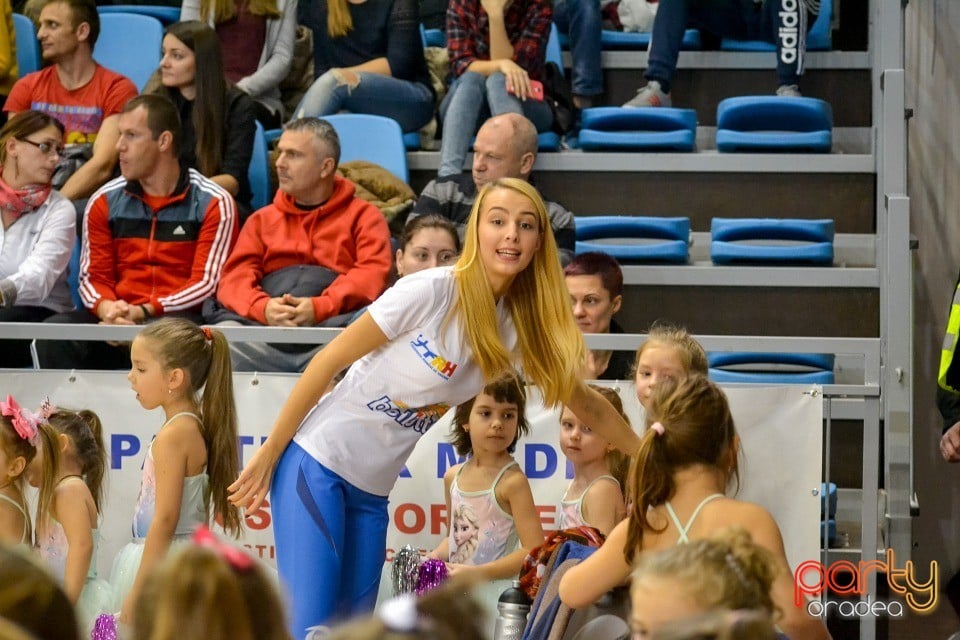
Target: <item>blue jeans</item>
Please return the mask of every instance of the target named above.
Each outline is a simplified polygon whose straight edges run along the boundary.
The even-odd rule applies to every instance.
[[[802,72],[806,33],[817,17],[805,11],[801,0],[765,0],[761,6],[750,0],[661,0],[654,22],[647,69],[644,75],[647,80],[657,80],[668,93],[674,75],[684,32],[687,27],[704,29],[718,36],[744,40],[763,40],[777,44],[777,72],[780,85],[796,85]],[[781,33],[794,33],[793,41],[786,41],[779,37]]]
[[[291,630],[294,638],[304,638],[308,628],[374,610],[386,548],[386,535],[389,518],[387,508],[388,498],[364,492],[320,464],[295,443],[291,442],[281,457],[274,474],[271,492],[274,535],[280,578],[291,597]]]
[[[533,123],[538,132],[548,131],[552,124],[552,111],[545,101],[528,99],[522,102],[515,96],[507,92],[504,73],[496,72],[489,76],[467,71],[453,82],[440,107],[442,126],[442,136],[438,177],[460,174],[463,170],[465,159],[473,138],[481,125],[489,117],[511,112],[524,115]]]
[[[358,72],[359,84],[353,87],[345,83],[332,71],[328,71],[314,81],[295,111],[295,118],[330,115],[345,110],[356,113],[379,115],[391,118],[398,122],[403,132],[416,132],[431,120],[434,114],[434,97],[430,89],[423,84],[374,73]]]
[[[558,0],[554,3],[553,20],[559,30],[569,35],[572,64],[572,93],[582,96],[595,96],[603,93],[603,79],[601,67],[601,46],[602,16],[599,0]]]

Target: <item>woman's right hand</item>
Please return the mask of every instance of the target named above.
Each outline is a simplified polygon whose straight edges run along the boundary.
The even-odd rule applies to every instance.
[[[522,101],[532,94],[529,76],[526,70],[510,59],[505,58],[500,60],[499,71],[504,74],[506,81],[506,86],[507,90],[515,95]]]
[[[229,500],[233,505],[243,508],[248,512],[256,511],[267,497],[269,491],[273,473],[280,455],[273,452],[266,442],[254,453],[249,463],[245,465],[236,481],[227,487],[229,494]]]

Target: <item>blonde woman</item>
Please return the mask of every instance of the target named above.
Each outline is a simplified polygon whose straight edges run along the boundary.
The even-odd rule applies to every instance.
[[[613,407],[579,378],[586,350],[570,309],[556,246],[543,200],[532,186],[520,179],[503,179],[487,185],[474,204],[468,224],[464,252],[453,267],[429,269],[402,278],[312,360],[282,408],[269,436],[230,489],[234,503],[253,511],[261,505],[273,480],[272,505],[279,572],[292,598],[293,636],[304,637],[306,628],[373,608],[379,585],[388,522],[387,497],[418,438],[451,407],[478,395],[486,382],[519,363],[529,383],[539,384],[547,405],[566,404],[614,445],[627,452],[635,451],[640,441]],[[350,365],[348,374],[330,393],[320,398],[334,375]]]
[[[293,0],[183,0],[180,20],[202,20],[216,31],[223,54],[225,76],[228,81],[255,100],[257,119],[268,129],[278,128],[283,120],[283,110],[279,86],[289,72],[293,56],[297,22],[297,3]]]

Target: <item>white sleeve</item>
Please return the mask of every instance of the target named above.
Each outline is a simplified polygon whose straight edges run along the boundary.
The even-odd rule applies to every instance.
[[[51,203],[48,199],[48,210],[42,214],[45,218],[39,230],[37,241],[16,272],[10,275],[8,279],[16,288],[16,304],[37,306],[47,299],[56,283],[67,267],[76,238],[76,212],[72,202],[62,197],[50,195],[56,199]]]
[[[438,313],[446,314],[452,299],[453,286],[452,274],[438,277],[437,269],[430,269],[402,277],[366,309],[376,324],[390,340],[403,333],[423,326]]]

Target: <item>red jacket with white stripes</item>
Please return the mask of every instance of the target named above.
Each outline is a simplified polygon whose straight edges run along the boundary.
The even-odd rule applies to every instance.
[[[131,304],[152,304],[158,316],[166,312],[198,309],[204,299],[215,293],[223,267],[239,232],[234,200],[229,193],[193,169],[182,169],[177,186],[171,196],[153,196],[145,193],[138,182],[117,178],[105,184],[90,198],[84,215],[80,272],[80,294],[85,306],[94,314],[103,300],[123,300]]]

